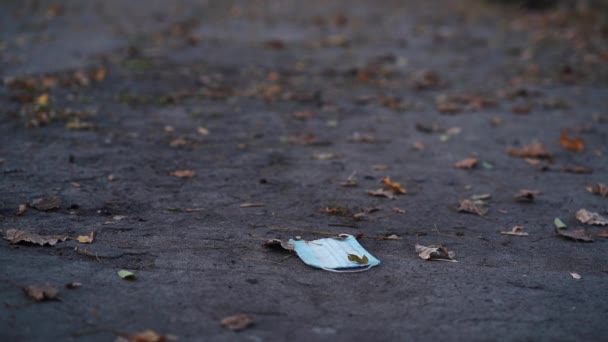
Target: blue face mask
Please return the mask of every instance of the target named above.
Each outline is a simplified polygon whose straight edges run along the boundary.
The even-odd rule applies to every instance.
[[[312,241],[294,240],[292,239],[288,241],[293,244],[295,251],[302,261],[310,266],[333,272],[354,272],[366,270],[381,263],[362,247],[352,235],[342,234],[338,237],[334,238],[326,238]]]

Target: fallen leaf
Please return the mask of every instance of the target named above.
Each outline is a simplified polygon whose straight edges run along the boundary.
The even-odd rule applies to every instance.
[[[519,149],[508,149],[507,154],[514,157],[527,158],[551,159],[551,155],[544,147],[541,143],[536,143],[534,144],[525,146]]]
[[[554,226],[558,229],[563,229],[567,228],[567,226],[561,219],[556,217],[554,220]]]
[[[310,145],[319,143],[319,139],[315,135],[309,134],[299,134],[295,135],[291,135],[287,138],[287,142],[291,144]]]
[[[566,129],[562,129],[560,137],[560,145],[565,149],[572,151],[578,152],[582,152],[584,149],[584,145],[583,140],[579,137],[578,137],[574,139],[569,139],[568,137],[568,133]]]
[[[65,128],[69,130],[91,130],[95,129],[95,124],[94,124],[90,122],[82,121],[78,118],[76,118],[66,123],[66,124]]]
[[[582,278],[580,275],[580,274],[573,272],[570,273],[570,274],[572,277],[573,278],[578,280]]]
[[[381,239],[386,240],[402,240],[402,238],[397,235],[393,234],[392,234],[385,236]]]
[[[80,235],[75,239],[80,243],[86,244],[94,242],[93,241],[95,236],[95,232],[94,231],[90,233],[88,234],[90,235]]]
[[[197,131],[200,135],[205,136],[209,135],[209,130],[206,128],[202,127],[198,127]]]
[[[352,211],[350,209],[343,207],[327,207],[319,209],[320,212],[331,215],[342,216],[348,216],[352,215]]]
[[[60,197],[54,196],[47,196],[49,197],[38,198],[33,200],[30,204],[30,206],[38,210],[43,211],[47,211],[56,209],[60,208],[62,202]]]
[[[330,153],[316,153],[314,154],[313,155],[313,159],[320,160],[329,160],[334,158],[335,156],[334,154]]]
[[[263,245],[264,247],[272,249],[281,248],[288,251],[292,251],[294,250],[294,246],[291,242],[278,239],[270,239],[266,241],[265,241]]]
[[[479,160],[476,158],[470,157],[472,158],[467,158],[457,162],[453,165],[457,168],[469,169],[473,169],[477,164]]]
[[[266,205],[263,203],[251,203],[248,202],[240,204],[241,209],[242,208],[259,207],[263,207]]]
[[[125,270],[121,270],[117,272],[117,273],[119,277],[125,280],[129,280],[131,281],[136,279],[136,275],[133,272]]]
[[[404,194],[408,191],[400,186],[402,185],[398,182],[392,182],[388,176],[385,176],[381,181],[381,182],[387,190],[391,190],[394,194]]]
[[[591,212],[585,209],[581,209],[576,212],[576,217],[581,223],[591,225],[602,225],[600,226],[608,225],[608,219],[595,212]]]
[[[362,257],[357,256],[359,255],[353,254],[348,254],[348,260],[356,263],[361,265],[365,265],[368,264],[369,260],[367,256],[365,255]]]
[[[405,210],[400,208],[394,207],[392,208],[393,212],[400,214],[405,214],[406,212]]]
[[[470,197],[471,200],[476,201],[484,201],[489,199],[492,197],[491,194],[475,194]]]
[[[561,168],[562,173],[563,172],[569,173],[584,174],[588,174],[593,173],[593,169],[589,167],[581,166],[565,166]]]
[[[528,236],[529,234],[525,232],[523,232],[524,227],[522,226],[515,226],[509,231],[502,231],[499,233],[504,235],[523,236]]]
[[[380,142],[378,140],[374,135],[370,134],[363,134],[355,131],[349,139],[350,142],[363,143],[369,143],[371,144]]]
[[[383,189],[378,189],[376,190],[371,190],[367,191],[368,194],[375,197],[385,197],[391,199],[395,199],[395,196],[394,196],[392,191],[387,190]]]
[[[415,246],[415,250],[419,257],[425,260],[431,260],[450,261],[454,262],[457,260],[454,260],[455,254],[454,252],[450,251],[446,248],[441,246],[425,246],[417,244]]]
[[[58,289],[50,285],[46,284],[47,285],[31,285],[23,288],[24,292],[31,298],[38,302],[50,300],[62,300],[58,296],[59,292]]]
[[[479,201],[473,201],[466,199],[462,199],[464,200],[460,200],[456,208],[457,211],[462,212],[476,214],[480,216],[481,216],[485,215],[488,211],[488,209],[484,207],[484,203]]]
[[[69,289],[75,289],[80,287],[83,285],[80,282],[75,281],[65,284],[65,287]]]
[[[178,339],[175,336],[171,335],[161,335],[151,330],[146,330],[139,333],[125,335],[124,338],[119,338],[114,342],[164,342],[176,340]]]
[[[597,183],[596,185],[591,186],[591,185],[586,187],[586,190],[591,193],[595,195],[598,195],[602,197],[608,197],[608,188],[605,184],[601,183]]]
[[[14,229],[8,229],[5,234],[4,239],[8,240],[11,244],[15,244],[19,243],[24,242],[35,244],[43,246],[47,244],[53,246],[59,242],[62,242],[68,239],[68,236],[53,235],[51,236],[44,236]]]
[[[38,105],[40,107],[44,107],[48,106],[49,102],[49,97],[48,93],[44,93],[36,98],[36,105]]]
[[[531,165],[535,165],[533,166],[539,165],[542,161],[540,159],[534,158],[524,158],[524,161]]]
[[[122,220],[126,218],[126,216],[122,215],[115,215],[114,217],[113,215],[113,220],[118,221]]]
[[[222,326],[231,330],[236,331],[242,330],[247,328],[254,324],[254,320],[252,316],[247,314],[239,314],[227,317],[221,320]]]
[[[572,230],[572,231],[564,229],[556,229],[556,233],[560,236],[569,239],[582,242],[593,242],[593,237],[591,236],[583,229]]]
[[[418,141],[413,144],[413,148],[417,151],[421,151],[425,150],[425,146],[423,142]]]
[[[516,201],[521,202],[533,202],[537,196],[542,193],[540,191],[524,189],[521,189],[517,194],[513,195],[513,197]]]
[[[18,208],[18,211],[16,212],[16,216],[20,216],[24,214],[27,209],[27,205],[23,204],[20,204]]]
[[[195,175],[195,171],[191,170],[178,170],[171,172],[170,175],[175,177],[184,179],[185,178],[191,178]]]
[[[597,234],[596,235],[600,237],[607,237],[608,239],[608,230],[604,230],[597,232]]]

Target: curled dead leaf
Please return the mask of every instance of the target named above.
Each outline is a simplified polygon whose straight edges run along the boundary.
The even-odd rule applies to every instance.
[[[282,248],[283,250],[292,251],[294,250],[294,246],[291,242],[287,241],[284,241],[280,239],[270,239],[266,241],[265,241],[263,245],[265,247],[271,249],[277,249]]]
[[[239,331],[248,328],[254,324],[254,320],[252,316],[247,314],[238,314],[236,315],[230,316],[223,319],[221,321],[222,326],[231,330],[235,331]]]
[[[400,186],[402,185],[398,182],[392,182],[388,176],[385,176],[381,181],[381,182],[387,190],[391,190],[394,194],[404,194],[408,191]]]
[[[62,242],[68,239],[68,236],[53,235],[51,236],[44,236],[14,229],[8,229],[5,234],[4,239],[9,241],[11,244],[15,244],[19,243],[24,242],[35,244],[43,246],[49,244],[47,245],[53,246],[59,242]]]
[[[75,239],[80,243],[87,244],[93,242],[95,235],[95,231],[91,232],[87,235],[80,235]]]
[[[477,159],[479,158],[470,157],[472,158],[467,158],[457,162],[453,165],[457,168],[468,169],[474,169],[477,164],[479,160]]]
[[[608,188],[605,184],[601,183],[597,183],[596,185],[590,185],[586,187],[586,190],[591,193],[602,197],[608,197]]]
[[[506,235],[521,236],[526,236],[530,235],[528,233],[523,231],[525,227],[521,226],[515,226],[509,231],[500,231],[500,234]]]
[[[489,211],[485,206],[485,202],[481,201],[474,201],[466,199],[460,200],[456,208],[457,212],[462,212],[474,214],[481,216],[485,215]]]
[[[508,149],[507,154],[514,157],[527,158],[550,159],[552,156],[545,148],[541,143],[535,143],[530,145],[525,146],[519,149]]]
[[[33,200],[30,204],[30,206],[38,210],[43,211],[47,211],[56,209],[60,208],[62,202],[61,198],[60,198],[56,196],[49,196],[47,197],[37,198]]]
[[[584,144],[582,138],[578,137],[574,139],[570,139],[568,136],[568,133],[566,129],[562,129],[560,137],[560,145],[565,149],[576,152],[582,152],[584,149]]]
[[[585,209],[581,209],[576,212],[576,217],[581,223],[591,225],[599,225],[601,226],[608,225],[608,219],[595,212],[591,212]]]
[[[571,230],[563,229],[556,229],[556,233],[560,236],[569,239],[582,242],[593,242],[594,240],[592,236],[587,233],[584,229]]]
[[[57,300],[62,300],[58,295],[59,293],[58,289],[50,285],[46,284],[44,285],[31,285],[24,288],[23,289],[26,294],[27,295],[34,300],[38,302],[44,301]]]
[[[368,190],[367,193],[372,196],[377,197],[385,197],[391,199],[395,199],[395,196],[394,196],[392,191],[387,190],[383,189],[378,189],[376,190]]]
[[[533,202],[537,196],[542,193],[540,191],[524,189],[521,189],[517,194],[513,195],[513,197],[516,201],[523,202]]]
[[[455,257],[455,253],[442,246],[425,246],[417,244],[415,246],[415,250],[418,255],[421,259],[427,260],[431,260],[450,261],[455,262],[454,257]]]
[[[192,178],[195,174],[195,171],[191,170],[178,170],[171,172],[170,175],[175,177],[184,179],[188,178]]]

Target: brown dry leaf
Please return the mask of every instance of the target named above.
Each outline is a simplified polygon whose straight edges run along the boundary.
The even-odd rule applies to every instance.
[[[576,212],[576,217],[581,223],[591,225],[598,225],[603,226],[608,225],[608,219],[595,212],[591,212],[585,209],[581,209]]]
[[[179,178],[191,178],[195,175],[195,171],[191,170],[178,170],[171,172],[170,175]]]
[[[27,205],[25,204],[20,204],[18,208],[18,211],[16,212],[16,216],[20,216],[24,214],[27,209]]]
[[[457,168],[468,169],[473,169],[477,164],[479,160],[477,159],[479,158],[470,157],[472,158],[467,158],[457,162],[453,165]]]
[[[392,191],[387,190],[383,189],[378,189],[376,190],[371,190],[367,191],[368,194],[375,197],[385,197],[391,199],[395,199],[395,196],[394,196]]]
[[[280,239],[270,239],[266,241],[265,241],[263,245],[265,247],[271,249],[276,249],[281,248],[288,251],[293,251],[295,247],[292,243],[288,241],[284,241]]]
[[[454,260],[455,254],[454,252],[450,251],[446,248],[441,246],[425,246],[417,244],[415,246],[415,250],[419,257],[425,260],[431,260],[448,261],[457,262]]]
[[[81,243],[85,244],[92,243],[95,237],[95,233],[94,231],[86,235],[80,235],[74,239]]]
[[[348,216],[352,215],[352,211],[350,209],[343,207],[327,207],[319,209],[320,212],[331,215],[342,216]]]
[[[404,194],[408,191],[400,186],[402,185],[398,182],[393,182],[389,179],[391,178],[387,176],[381,180],[381,182],[387,190],[391,190],[394,194]]]
[[[507,154],[514,157],[527,158],[550,159],[551,155],[545,148],[541,143],[535,143],[530,145],[525,146],[519,149],[508,149]]]
[[[35,103],[40,107],[44,107],[48,106],[49,102],[49,97],[48,93],[44,93],[36,98]]]
[[[200,135],[205,136],[209,135],[209,130],[207,128],[203,127],[198,127],[197,131]]]
[[[521,189],[517,194],[513,195],[513,197],[516,201],[523,202],[533,202],[537,196],[542,193],[540,191],[524,189]]]
[[[394,207],[392,208],[393,212],[400,214],[405,214],[406,212],[405,210],[397,207]]]
[[[601,183],[597,183],[596,185],[591,185],[586,187],[586,190],[591,193],[595,195],[598,195],[602,197],[608,197],[608,188],[605,184]]]
[[[593,173],[593,169],[589,167],[581,166],[565,166],[561,168],[562,173],[563,172],[569,173],[584,174],[588,174]]]
[[[51,236],[44,236],[14,229],[8,229],[5,234],[4,239],[8,240],[11,244],[15,244],[19,243],[24,242],[35,244],[43,246],[47,244],[53,246],[59,242],[62,242],[68,239],[68,236],[53,235]]]
[[[597,232],[596,236],[603,237],[604,237],[608,238],[608,230],[603,230],[598,232]]]
[[[583,229],[572,230],[572,231],[565,229],[556,229],[556,233],[560,236],[565,238],[583,242],[593,242],[594,240],[592,236],[590,235]]]
[[[583,140],[579,137],[578,137],[574,139],[569,139],[567,130],[566,129],[562,129],[560,137],[560,145],[565,149],[576,152],[582,152],[584,149],[584,144]]]
[[[464,199],[459,201],[458,205],[456,206],[456,210],[460,212],[470,213],[475,214],[481,216],[485,215],[488,211],[488,210],[485,206],[485,202],[481,201],[473,201],[466,199]]]
[[[263,203],[253,203],[248,202],[240,204],[241,209],[242,208],[259,207],[263,207],[266,205]]]
[[[139,333],[126,335],[124,338],[120,338],[116,340],[122,342],[124,341],[129,342],[165,342],[174,340],[178,339],[174,336],[170,335],[161,335],[151,330],[146,330]]]
[[[30,206],[38,210],[45,211],[47,211],[56,209],[60,208],[62,202],[60,197],[54,196],[50,196],[48,197],[38,198],[33,200],[30,204]]]
[[[31,285],[23,288],[24,292],[31,298],[38,302],[50,300],[57,300],[61,301],[61,299],[58,295],[59,293],[58,289],[50,285],[47,284],[43,285]]]
[[[221,320],[222,326],[231,330],[236,331],[242,330],[249,327],[254,324],[254,320],[252,316],[247,314],[239,314],[227,317]]]
[[[69,289],[74,289],[78,288],[82,286],[82,283],[81,283],[77,281],[72,281],[72,282],[65,284],[65,287]]]
[[[319,143],[319,139],[315,135],[309,134],[295,134],[297,135],[292,135],[287,138],[288,143],[292,144],[309,145]]]
[[[500,234],[506,235],[521,236],[526,236],[530,235],[528,233],[523,231],[525,227],[521,226],[515,226],[509,231],[500,231]]]

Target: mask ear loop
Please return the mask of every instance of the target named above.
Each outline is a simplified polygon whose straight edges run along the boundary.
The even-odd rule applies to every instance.
[[[364,268],[360,268],[353,270],[341,269],[343,270],[338,269],[334,269],[322,267],[319,267],[320,269],[331,272],[338,273],[357,273],[366,271],[370,269],[376,265],[369,265]]]

